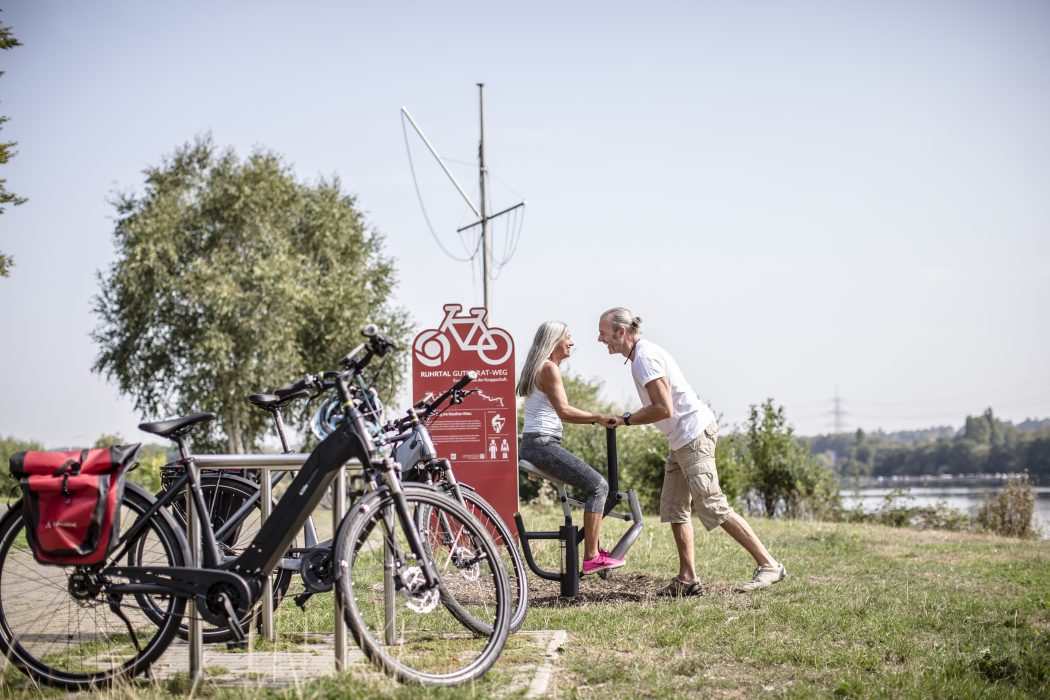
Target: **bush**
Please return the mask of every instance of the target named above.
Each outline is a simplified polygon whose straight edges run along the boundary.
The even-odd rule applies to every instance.
[[[744,459],[746,479],[745,497],[748,511],[767,516],[782,515],[789,517],[835,518],[841,509],[837,480],[809,454],[805,446],[794,438],[792,427],[787,424],[783,408],[774,405],[773,399],[767,399],[760,409],[752,404],[746,435],[742,438],[746,451]]]
[[[40,442],[20,440],[13,437],[0,438],[0,502],[9,504],[21,498],[21,491],[17,480],[11,477],[9,470],[9,461],[11,456],[17,452],[34,450],[38,451],[44,449]]]
[[[1024,538],[1035,538],[1037,534],[1033,526],[1033,518],[1036,494],[1027,474],[1020,477],[1008,479],[1002,490],[993,499],[985,498],[977,513],[976,520],[985,529],[1000,535]]]
[[[867,514],[859,505],[842,513],[842,519],[851,523],[865,522],[898,527],[910,527],[918,529],[934,529],[954,531],[974,530],[974,521],[968,514],[949,507],[945,501],[940,501],[932,506],[915,506],[910,503],[915,499],[906,489],[894,489],[885,495],[884,499],[878,510]]]

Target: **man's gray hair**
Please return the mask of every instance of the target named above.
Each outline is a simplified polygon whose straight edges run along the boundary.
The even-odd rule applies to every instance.
[[[629,310],[623,307],[615,307],[608,310],[602,314],[602,318],[608,318],[613,325],[629,329],[636,335],[641,335],[641,329],[642,319],[636,316]]]

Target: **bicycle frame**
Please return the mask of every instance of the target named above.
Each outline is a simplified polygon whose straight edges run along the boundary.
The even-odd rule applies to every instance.
[[[245,551],[237,557],[227,561],[222,560],[210,518],[200,517],[202,552],[201,567],[113,567],[110,573],[130,579],[131,583],[112,585],[112,591],[119,593],[169,593],[186,597],[192,596],[204,603],[211,588],[221,583],[234,587],[243,599],[239,602],[246,606],[253,605],[261,596],[263,579],[280,563],[295,537],[317,506],[344,463],[355,457],[374,471],[381,471],[384,484],[395,494],[403,493],[392,461],[373,463],[371,450],[363,437],[369,434],[362,417],[349,400],[350,392],[345,379],[340,375],[336,380],[336,386],[345,401],[346,420],[316,447]],[[177,440],[186,470],[176,485],[162,495],[124,535],[116,550],[118,557],[124,554],[129,543],[134,542],[147,526],[156,511],[170,504],[181,492],[178,486],[190,485],[192,500],[187,507],[194,508],[202,517],[207,512],[201,491],[197,466],[185,447],[184,437]],[[424,551],[404,500],[395,498],[395,510],[411,549],[418,553]],[[440,580],[428,557],[421,557],[422,570],[428,587],[436,586]],[[386,518],[388,527],[393,527],[393,521]]]

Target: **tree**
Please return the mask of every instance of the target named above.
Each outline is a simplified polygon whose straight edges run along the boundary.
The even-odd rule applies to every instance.
[[[838,506],[837,485],[829,472],[818,464],[809,454],[805,446],[793,438],[793,429],[787,422],[783,408],[776,406],[770,397],[761,407],[751,406],[747,432],[747,483],[752,509],[769,516],[779,513],[795,517],[806,514],[824,515]]]
[[[27,200],[8,191],[6,187],[6,179],[0,177],[0,214],[2,214],[6,205],[18,206]],[[7,50],[21,45],[6,25],[0,24],[0,49]],[[14,142],[0,142],[0,165],[5,164],[17,153],[11,149],[18,144]],[[11,257],[0,252],[0,277],[7,277],[14,260]],[[0,129],[2,124],[8,121],[9,117],[0,115]],[[4,75],[4,71],[0,71],[0,76]]]
[[[314,185],[298,182],[277,154],[259,149],[241,162],[231,149],[220,153],[208,135],[180,147],[158,167],[146,168],[144,192],[119,195],[114,202],[116,261],[99,277],[100,291],[94,302],[99,323],[92,334],[100,349],[94,367],[133,398],[137,410],[152,419],[166,415],[212,410],[219,419],[193,435],[195,445],[242,453],[271,428],[267,414],[250,406],[245,396],[336,366],[338,359],[360,341],[359,328],[373,321],[395,340],[407,338],[409,326],[405,313],[390,304],[396,280],[392,262],[383,254],[381,236],[367,227],[353,196],[342,193],[338,178],[322,179]],[[376,384],[386,396],[398,387],[405,355],[397,352]]]
[[[0,437],[0,503],[9,503],[21,498],[21,492],[19,488],[18,480],[11,476],[8,468],[10,457],[20,451],[38,451],[44,449],[40,442],[21,440],[11,436],[7,437]]]

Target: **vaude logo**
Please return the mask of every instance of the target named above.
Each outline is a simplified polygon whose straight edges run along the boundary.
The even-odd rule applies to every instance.
[[[67,521],[61,521],[58,520],[54,521],[48,521],[45,526],[45,529],[49,529],[61,527],[68,528],[79,528],[80,524],[75,522]]]

